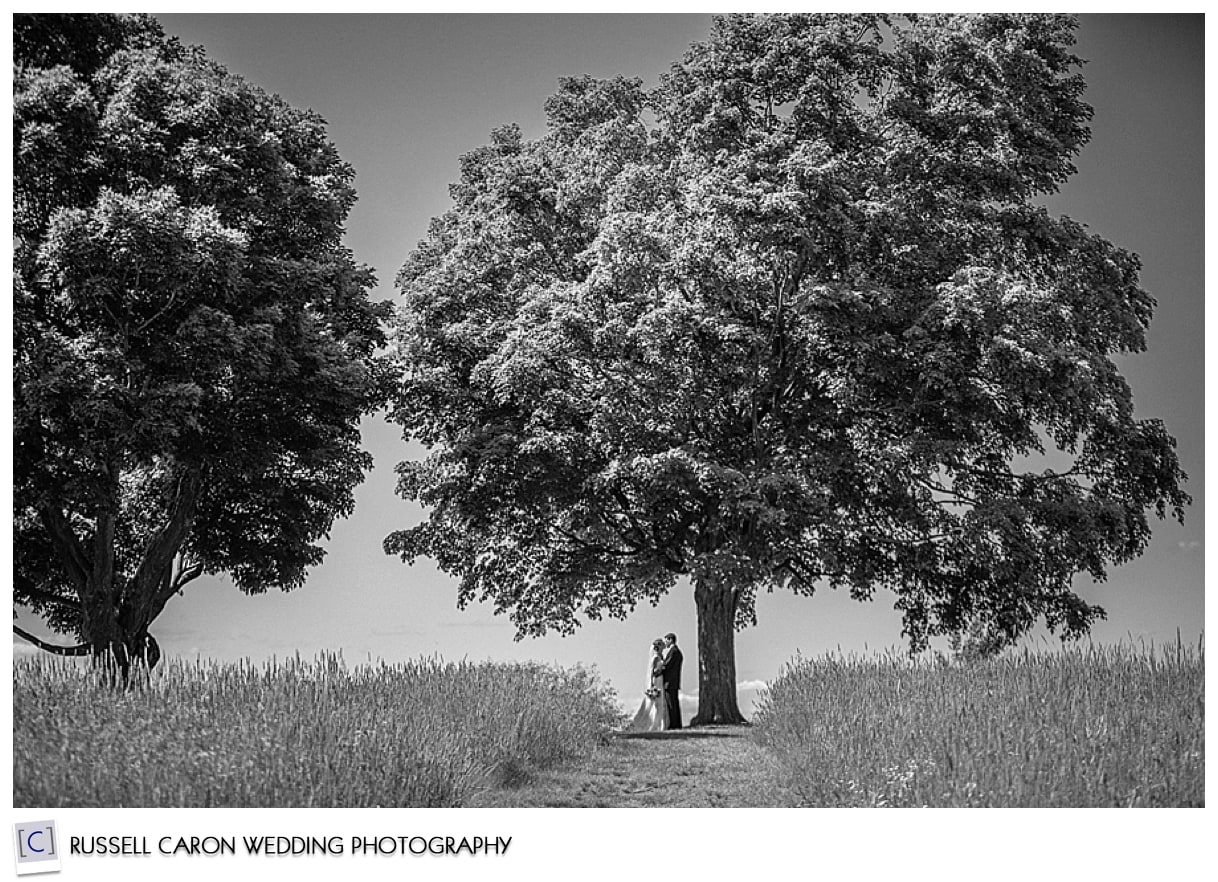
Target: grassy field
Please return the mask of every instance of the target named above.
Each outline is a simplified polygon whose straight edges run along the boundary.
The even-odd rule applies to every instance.
[[[763,695],[754,725],[612,737],[623,718],[608,688],[588,672],[529,665],[453,664],[424,660],[404,665],[347,668],[336,658],[262,666],[167,664],[140,688],[116,694],[85,667],[43,658],[16,662],[14,688],[14,806],[894,806],[1195,806],[1204,805],[1204,657],[1202,648],[1155,651],[1123,647],[1021,655],[979,663],[918,663],[903,656],[796,659]]]
[[[403,665],[346,667],[334,656],[309,663],[295,660],[263,666],[165,664],[141,687],[119,694],[107,688],[87,666],[46,658],[16,661],[14,683],[14,806],[459,806],[484,789],[512,784],[551,766],[574,760],[591,752],[622,719],[609,690],[588,672],[531,665],[471,664],[423,660]]]
[[[1028,653],[972,664],[914,663],[903,657],[798,659],[768,688],[753,723],[755,740],[778,756],[802,805],[827,806],[1200,806],[1204,804],[1204,650],[1178,646],[1163,651],[1124,646],[1041,654]]]

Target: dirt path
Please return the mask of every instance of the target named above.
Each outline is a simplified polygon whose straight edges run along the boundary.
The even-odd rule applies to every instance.
[[[768,753],[749,739],[747,727],[708,727],[672,732],[615,736],[610,744],[579,765],[543,773],[521,786],[484,792],[472,805],[487,807],[745,807],[794,805],[796,799],[783,789],[779,771]]]

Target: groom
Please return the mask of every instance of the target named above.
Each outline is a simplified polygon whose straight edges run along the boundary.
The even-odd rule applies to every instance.
[[[680,675],[683,656],[676,644],[677,636],[671,632],[664,636],[665,649],[662,655],[659,671],[662,678],[663,693],[670,729],[682,729],[679,701]]]

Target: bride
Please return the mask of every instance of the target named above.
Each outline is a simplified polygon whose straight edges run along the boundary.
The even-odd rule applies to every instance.
[[[662,679],[658,672],[664,647],[663,639],[656,639],[652,645],[652,651],[648,661],[647,681],[642,702],[635,716],[625,730],[631,733],[665,731],[668,727],[667,712],[663,694]]]

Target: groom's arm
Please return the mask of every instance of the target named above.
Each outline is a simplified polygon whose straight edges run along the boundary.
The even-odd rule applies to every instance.
[[[661,659],[661,663],[659,669],[659,674],[667,673],[674,661],[679,655],[679,651],[675,647],[674,650]]]

